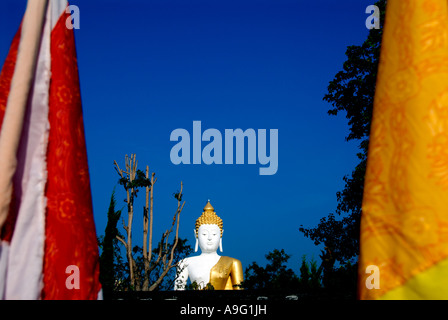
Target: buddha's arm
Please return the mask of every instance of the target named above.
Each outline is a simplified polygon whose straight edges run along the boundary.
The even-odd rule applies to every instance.
[[[177,267],[177,273],[175,282],[174,286],[174,290],[185,290],[185,289],[187,283],[188,276],[188,270],[186,262],[186,260],[185,259],[180,261]]]
[[[242,289],[241,284],[242,283],[244,279],[242,265],[240,261],[241,260],[234,259],[232,266],[231,276],[233,288],[235,290],[240,290]]]

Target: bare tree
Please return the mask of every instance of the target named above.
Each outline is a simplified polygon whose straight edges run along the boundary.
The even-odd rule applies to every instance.
[[[125,249],[129,268],[129,273],[130,285],[133,290],[140,291],[151,291],[156,289],[168,272],[178,264],[174,262],[174,253],[179,240],[179,236],[178,238],[180,215],[185,204],[182,200],[183,182],[180,183],[180,191],[174,195],[177,200],[177,208],[173,217],[170,228],[163,233],[157,249],[157,254],[153,256],[153,194],[154,186],[157,180],[154,171],[150,177],[148,165],[145,173],[137,169],[138,162],[135,154],[131,154],[131,156],[125,155],[125,169],[121,169],[116,160],[114,162],[115,168],[120,177],[119,183],[123,186],[126,192],[126,199],[128,215],[127,226],[123,218],[123,227],[126,232],[125,238],[119,235],[116,237],[123,245]],[[145,205],[143,208],[143,241],[142,248],[143,270],[140,270],[133,255],[135,248],[132,244],[132,230],[134,214],[134,202],[140,187],[145,187]],[[162,271],[156,280],[150,283],[150,274],[160,264]],[[174,231],[174,237],[172,245],[169,240],[170,236]]]

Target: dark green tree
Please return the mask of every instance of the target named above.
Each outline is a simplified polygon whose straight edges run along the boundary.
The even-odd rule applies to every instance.
[[[317,262],[313,259],[309,262],[306,261],[306,257],[304,254],[302,257],[302,261],[300,269],[299,285],[299,289],[301,292],[310,293],[315,292],[322,287],[321,277],[322,269],[322,265],[319,267],[317,267]]]
[[[102,250],[100,257],[100,281],[104,291],[112,291],[115,287],[116,274],[120,273],[121,263],[117,256],[117,252],[119,252],[117,236],[118,234],[117,223],[121,215],[121,210],[115,211],[116,202],[115,197],[115,189],[114,189],[111,196],[110,203],[107,215],[108,218],[104,236],[100,238],[99,245]]]
[[[285,253],[284,249],[279,250],[275,249],[264,256],[268,261],[267,267],[260,267],[255,261],[245,269],[245,279],[243,284],[243,288],[251,290],[283,290],[293,288],[297,288],[298,280],[292,269],[287,268],[286,264],[291,256]]]
[[[347,60],[344,62],[342,70],[338,72],[328,86],[328,93],[322,98],[334,107],[327,112],[331,115],[337,115],[344,111],[349,125],[349,133],[345,140],[349,141],[354,140],[359,142],[360,151],[357,155],[360,161],[351,174],[343,177],[345,184],[344,189],[336,193],[338,203],[335,213],[331,213],[326,217],[322,218],[317,226],[313,228],[305,228],[301,226],[299,230],[317,245],[323,244],[331,253],[333,259],[344,265],[359,254],[359,236],[364,180],[366,168],[370,129],[376,80],[381,46],[382,30],[385,18],[386,0],[381,0],[376,3],[380,10],[380,29],[371,29],[365,42],[360,46],[349,46],[346,51]]]

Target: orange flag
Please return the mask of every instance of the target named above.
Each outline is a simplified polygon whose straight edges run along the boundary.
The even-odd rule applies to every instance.
[[[377,80],[364,192],[361,227],[358,292],[360,299],[448,299],[448,4],[446,0],[388,0]]]
[[[12,43],[11,48],[0,75],[0,157],[2,161],[0,174],[0,299],[101,299],[101,286],[99,282],[99,266],[98,249],[93,214],[79,84],[74,35],[73,30],[65,25],[70,16],[66,11],[68,4],[66,0],[30,0],[20,28]]]

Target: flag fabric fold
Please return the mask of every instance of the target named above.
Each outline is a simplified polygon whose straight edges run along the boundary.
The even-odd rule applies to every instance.
[[[446,0],[414,0],[410,1],[388,0],[387,5],[375,95],[363,199],[358,280],[359,299],[448,299],[448,4]]]
[[[73,30],[66,27],[66,21],[71,16],[66,12],[67,0],[31,0],[28,4],[21,26],[14,39],[0,75],[0,155],[9,154],[8,163],[4,163],[11,178],[0,177],[0,190],[11,190],[9,195],[6,191],[1,195],[0,206],[0,299],[96,299],[102,295],[99,280],[98,249],[93,214],[79,84],[75,44]],[[31,38],[38,45],[37,50],[30,49]],[[22,97],[25,93],[25,104],[15,97]],[[10,140],[17,140],[18,144],[14,147]]]

